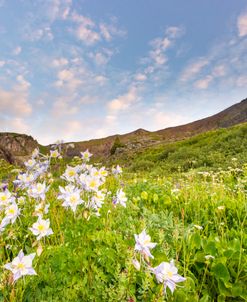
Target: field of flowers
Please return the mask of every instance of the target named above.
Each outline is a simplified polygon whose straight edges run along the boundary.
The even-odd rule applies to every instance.
[[[25,169],[20,169],[1,163],[0,179],[1,183],[0,196],[0,253],[1,257],[0,288],[0,301],[33,301],[148,301],[196,301],[247,301],[246,210],[247,176],[247,166],[238,169],[234,158],[227,169],[210,172],[197,172],[192,170],[186,173],[177,173],[171,176],[154,177],[146,173],[127,173],[118,165],[108,168],[90,162],[91,154],[87,151],[81,153],[81,157],[76,157],[67,165],[62,158],[60,146],[56,146],[46,157],[34,149],[32,158],[25,163]]]

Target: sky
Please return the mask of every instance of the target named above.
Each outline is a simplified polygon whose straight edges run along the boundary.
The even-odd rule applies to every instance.
[[[247,4],[246,0],[103,0],[0,0],[0,131],[24,133],[31,135],[42,144],[49,144],[61,139],[68,141],[77,141],[103,137],[117,133],[121,134],[141,128],[152,131],[193,121],[214,114],[247,97]]]

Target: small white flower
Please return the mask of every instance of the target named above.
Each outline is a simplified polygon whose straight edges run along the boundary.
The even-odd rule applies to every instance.
[[[206,255],[205,258],[207,260],[216,258],[214,256],[210,255]]]
[[[35,253],[30,254],[25,256],[24,255],[23,251],[21,250],[16,258],[13,259],[13,261],[5,265],[4,266],[4,267],[12,272],[14,276],[14,281],[25,275],[36,275],[36,273],[34,269],[32,267],[32,262],[35,256]]]
[[[202,226],[198,225],[193,225],[194,227],[195,228],[199,230],[202,230],[204,228]]]
[[[153,249],[157,244],[158,243],[153,243],[151,242],[151,238],[148,234],[147,235],[145,230],[144,230],[138,235],[134,234],[135,239],[136,243],[135,246],[135,250],[136,250],[142,253],[148,257],[154,258],[150,251],[150,249]]]
[[[43,217],[38,217],[38,218],[37,222],[33,224],[31,228],[29,228],[36,237],[37,235],[37,240],[39,240],[44,237],[53,234],[53,232],[51,228],[50,227],[50,220],[48,219],[45,220],[41,218]]]
[[[164,292],[166,292],[166,289],[168,286],[171,291],[173,293],[176,287],[176,283],[182,282],[186,280],[187,279],[183,277],[178,274],[178,270],[175,266],[173,261],[169,262],[171,263],[165,262],[163,262],[158,266],[150,270],[152,270],[152,271],[155,275],[158,282],[164,284]]]
[[[225,208],[225,206],[219,206],[216,208],[220,211],[224,210]]]

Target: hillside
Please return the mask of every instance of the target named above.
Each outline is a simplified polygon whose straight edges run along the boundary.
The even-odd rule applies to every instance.
[[[181,141],[166,143],[164,143],[158,146],[151,146],[134,153],[124,153],[113,161],[112,164],[119,162],[126,167],[129,171],[134,172],[142,171],[151,172],[155,175],[177,172],[185,172],[191,169],[208,170],[214,170],[219,168],[226,169],[230,166],[241,166],[247,163],[247,122],[230,128],[213,130]]]
[[[247,98],[242,101],[232,106],[221,112],[214,115],[194,122],[179,126],[164,129],[152,132],[142,129],[138,129],[133,132],[121,135],[116,134],[105,138],[89,140],[90,141],[74,142],[74,149],[68,148],[66,156],[69,158],[80,154],[80,151],[88,149],[92,152],[97,160],[114,160],[115,157],[121,157],[125,154],[130,154],[138,152],[149,147],[161,145],[165,143],[178,141],[186,139],[202,133],[221,128],[227,128],[242,123],[247,122]],[[30,136],[24,134],[8,133],[0,133],[0,157],[11,163],[19,163],[27,158],[35,147],[39,146],[43,151],[49,149],[51,145],[46,147],[39,145],[37,141]]]
[[[68,156],[73,156],[79,153],[80,150],[89,149],[97,157],[110,157],[111,153],[111,149],[117,138],[122,143],[116,150],[117,155],[126,152],[135,152],[147,147],[161,144],[165,142],[172,142],[181,140],[192,137],[198,134],[221,128],[227,128],[242,123],[247,122],[247,99],[245,99],[240,102],[228,108],[221,112],[214,115],[191,123],[152,132],[143,129],[139,129],[133,132],[122,135],[115,135],[100,139],[96,139],[87,141],[74,143],[75,147],[74,150],[69,150]]]

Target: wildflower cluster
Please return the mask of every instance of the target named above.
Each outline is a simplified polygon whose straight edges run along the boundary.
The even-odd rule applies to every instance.
[[[0,232],[4,232],[9,224],[14,224],[19,217],[29,215],[36,218],[36,222],[31,223],[26,231],[27,234],[25,238],[30,237],[33,242],[32,247],[38,246],[37,251],[38,257],[42,252],[43,248],[41,243],[42,239],[53,234],[50,219],[46,217],[49,213],[50,204],[47,201],[47,195],[50,189],[50,184],[53,182],[50,170],[52,162],[58,158],[62,158],[62,150],[61,143],[57,143],[52,148],[49,155],[41,155],[38,148],[34,150],[30,159],[24,163],[25,170],[19,173],[13,183],[2,186],[2,191],[0,191]],[[100,215],[100,210],[106,198],[109,194],[103,186],[109,173],[105,167],[97,168],[90,164],[89,161],[92,155],[88,150],[81,153],[82,163],[76,166],[67,166],[65,171],[61,176],[65,183],[65,186],[59,186],[59,192],[57,199],[62,201],[62,207],[70,208],[74,213],[80,204],[92,214]],[[16,257],[10,262],[4,265],[5,269],[10,270],[13,274],[13,282],[25,275],[37,275],[32,266],[32,262],[35,256],[35,252],[25,256],[21,249]],[[124,192],[121,189],[116,192],[116,196],[113,198],[114,202],[126,206],[127,199]],[[117,167],[111,171],[116,178],[123,171],[118,165]],[[28,221],[33,220],[33,218],[28,217]],[[12,186],[14,188],[11,193]]]
[[[163,262],[154,268],[150,266],[149,258],[154,258],[150,250],[154,248],[158,244],[151,242],[151,238],[144,229],[139,235],[134,234],[135,240],[135,246],[134,250],[140,253],[140,262],[134,257],[133,264],[138,271],[141,267],[141,263],[143,263],[145,267],[155,275],[158,282],[163,284],[164,288],[164,293],[166,293],[167,286],[171,291],[173,293],[176,287],[176,283],[182,282],[187,279],[178,274],[178,269],[175,267],[173,259],[169,262]]]

